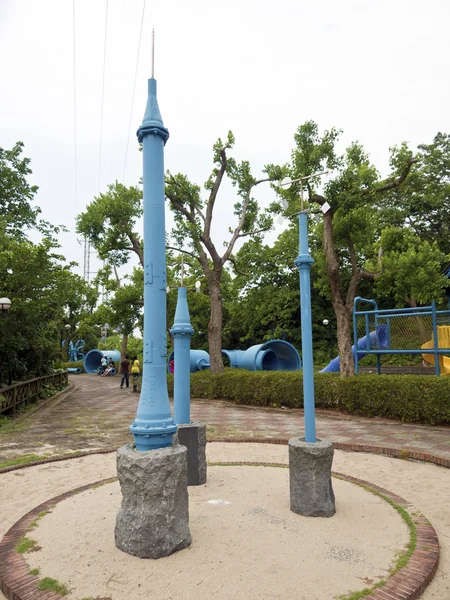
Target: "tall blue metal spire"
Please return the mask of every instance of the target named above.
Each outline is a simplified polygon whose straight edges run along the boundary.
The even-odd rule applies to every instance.
[[[166,375],[166,263],[164,203],[165,199],[164,182],[164,146],[170,135],[163,123],[158,105],[156,81],[153,76],[148,81],[148,99],[143,121],[137,132],[138,140],[142,143],[143,149],[144,231],[144,364],[141,393],[136,418],[129,429],[134,436],[137,450],[143,451],[171,446],[173,437],[177,427],[172,417],[169,402]]]

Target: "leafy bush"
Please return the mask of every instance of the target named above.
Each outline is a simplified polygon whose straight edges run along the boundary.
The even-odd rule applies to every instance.
[[[84,372],[85,374],[84,367],[84,361],[75,361],[71,362],[66,362],[62,364],[62,367],[65,371],[67,368],[81,368],[83,374]]]
[[[369,374],[359,375],[352,378],[342,378],[336,373],[315,373],[315,408],[332,410],[350,414],[432,424],[450,424],[450,378],[445,377],[406,375],[379,375]],[[302,372],[282,372],[272,371],[254,372],[237,369],[226,369],[224,372],[213,376],[208,370],[192,374],[191,379],[191,398],[219,398],[246,405],[297,408],[303,408],[303,383]],[[168,375],[169,394],[173,394],[173,375]]]

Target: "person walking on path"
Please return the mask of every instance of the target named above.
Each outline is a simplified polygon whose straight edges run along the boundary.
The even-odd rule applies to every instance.
[[[133,376],[133,393],[137,393],[137,388],[138,380],[140,376],[140,364],[138,359],[137,356],[134,356],[132,361],[132,365],[131,372]]]
[[[128,355],[126,355],[124,360],[121,361],[121,372],[122,376],[120,386],[121,390],[123,388],[124,380],[126,383],[126,388],[130,387],[129,386],[130,361]]]

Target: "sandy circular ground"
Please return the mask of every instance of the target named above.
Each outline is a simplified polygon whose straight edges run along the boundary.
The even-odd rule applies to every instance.
[[[190,548],[158,560],[144,560],[122,553],[114,545],[114,527],[121,500],[119,483],[111,483],[76,495],[57,504],[54,510],[43,518],[32,535],[42,549],[27,556],[30,568],[39,568],[42,575],[52,577],[67,584],[71,598],[95,597],[136,600],[149,597],[165,600],[172,598],[179,600],[235,600],[245,598],[304,598],[310,600],[332,600],[336,595],[360,589],[387,577],[390,566],[409,541],[408,529],[398,513],[384,500],[351,483],[333,479],[337,502],[337,514],[331,519],[301,517],[289,511],[289,470],[275,467],[217,466],[209,468],[207,485],[189,488],[190,526],[193,542]]]
[[[434,579],[422,596],[420,600],[442,600],[450,598],[450,502],[450,470],[429,464],[399,460],[375,455],[336,451],[333,466],[334,470],[366,480],[383,487],[407,499],[430,520],[437,531],[441,547],[440,565]],[[41,503],[71,489],[115,475],[115,454],[91,456],[28,468],[0,475],[0,537],[22,516]],[[265,444],[212,443],[207,446],[208,459],[214,461],[247,461],[288,462],[288,447]],[[214,481],[215,467],[209,469],[208,481],[209,499],[224,499],[223,486],[213,495],[209,487]],[[328,562],[324,559],[319,566],[319,578],[328,578]],[[273,554],[270,543],[265,549],[266,568],[270,569]],[[226,516],[228,508],[234,508],[233,504],[220,507],[212,505],[217,511],[211,514]],[[271,525],[265,525],[260,514],[251,516],[260,529],[267,530]],[[358,584],[353,587],[347,584],[344,591],[365,587],[365,582],[358,579]],[[258,577],[255,566],[251,566],[246,573],[247,578]],[[107,488],[113,489],[112,485],[92,491],[91,498],[97,493],[110,493]],[[194,537],[194,525],[201,531],[201,523],[193,523],[194,512],[191,508],[191,529]],[[334,479],[339,512],[342,499],[338,485]],[[331,519],[319,519],[324,524],[333,527],[338,514]],[[287,487],[277,510],[288,502]],[[198,543],[195,538],[193,548],[180,553],[192,553]],[[302,598],[302,586],[296,590],[296,598]],[[277,598],[278,587],[273,596],[266,592],[266,597]],[[281,475],[284,471],[280,469],[270,469]],[[147,561],[139,561],[142,571]],[[65,539],[66,546],[70,548],[71,540]],[[45,523],[44,518],[41,527],[36,530],[36,535]],[[38,553],[26,557],[38,558]],[[332,546],[344,545],[333,541]],[[201,564],[195,566],[203,573]],[[297,566],[300,570],[303,564],[299,561]],[[303,595],[309,600],[315,596]],[[113,590],[109,590],[106,598],[112,594]],[[364,492],[365,497],[375,498]],[[78,569],[73,560],[74,571]],[[227,523],[221,535],[226,532]],[[342,566],[346,561],[337,562]],[[167,598],[171,596],[169,587]],[[259,502],[264,498],[258,495]],[[59,572],[57,578],[63,579]],[[86,596],[92,595],[92,589]],[[236,576],[233,571],[231,579]],[[77,595],[73,598],[84,598]]]

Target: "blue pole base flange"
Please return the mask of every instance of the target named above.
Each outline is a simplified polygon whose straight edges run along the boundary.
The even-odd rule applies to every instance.
[[[139,423],[135,420],[130,427],[130,432],[134,435],[136,449],[139,451],[145,451],[168,447],[172,446],[173,436],[177,430],[177,426],[174,421],[170,423],[152,427],[148,422],[143,421]]]

